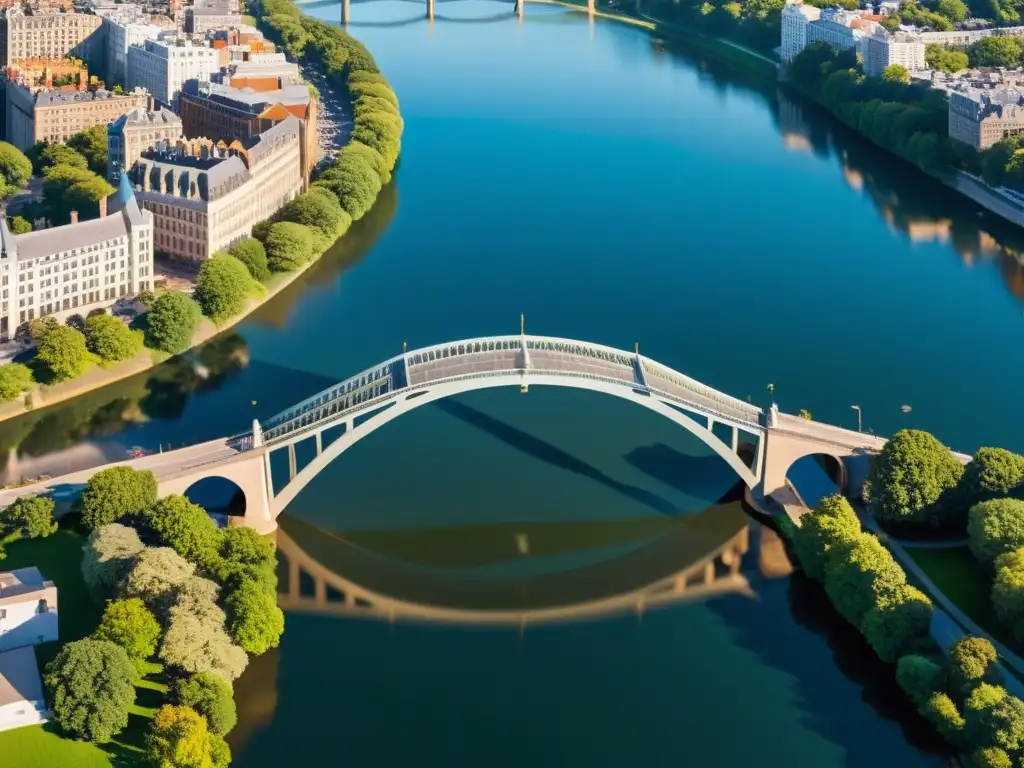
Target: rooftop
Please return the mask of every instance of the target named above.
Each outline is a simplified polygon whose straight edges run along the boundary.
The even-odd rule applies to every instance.
[[[144,89],[138,88],[133,91],[122,94],[118,94],[102,89],[91,92],[85,91],[48,89],[39,92],[36,98],[36,106],[42,107],[110,100],[133,98],[147,94]]]
[[[43,687],[33,647],[27,646],[0,653],[0,707],[25,701],[32,702],[44,702]]]
[[[4,598],[34,592],[46,585],[46,581],[39,570],[34,567],[29,567],[0,573],[0,598]]]

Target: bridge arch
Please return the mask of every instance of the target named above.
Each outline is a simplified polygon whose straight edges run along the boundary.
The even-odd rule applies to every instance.
[[[353,417],[348,421],[346,431],[328,445],[308,464],[295,474],[272,500],[272,515],[275,519],[313,479],[336,458],[364,438],[389,422],[421,406],[452,396],[478,390],[506,386],[520,386],[523,379],[520,373],[510,373],[500,376],[468,378],[421,387],[400,394],[363,422],[356,425]],[[582,389],[610,395],[629,401],[663,416],[694,435],[729,464],[745,484],[752,489],[758,484],[758,466],[761,455],[760,442],[754,469],[748,467],[733,446],[728,445],[709,428],[675,406],[657,396],[594,378],[578,378],[532,373],[528,377],[529,386],[556,386]],[[316,435],[331,426],[337,426],[339,419],[321,425],[316,431]],[[312,432],[305,432],[288,442],[292,444],[311,436]],[[269,445],[272,451],[281,445]]]

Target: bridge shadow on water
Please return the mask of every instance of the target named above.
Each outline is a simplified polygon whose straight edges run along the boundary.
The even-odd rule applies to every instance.
[[[679,507],[663,497],[639,487],[618,481],[604,472],[558,447],[454,399],[445,399],[432,404],[447,414],[481,430],[525,454],[545,463],[590,479],[630,499],[666,515],[675,515]]]

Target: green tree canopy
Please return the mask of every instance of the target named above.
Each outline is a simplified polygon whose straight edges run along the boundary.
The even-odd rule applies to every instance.
[[[269,279],[270,275],[266,252],[263,243],[254,238],[246,238],[231,248],[229,253],[243,263],[247,268],[252,278],[262,283]]]
[[[230,761],[230,753],[221,737],[209,732],[206,719],[189,707],[164,704],[155,714],[147,741],[147,755],[152,764],[164,768],[226,768]]]
[[[292,222],[277,222],[270,227],[264,243],[266,248],[269,266],[274,271],[283,272],[297,270],[315,257],[318,240],[311,228]]]
[[[13,216],[7,218],[8,228],[13,235],[25,234],[33,231],[32,224],[28,220],[21,216]]]
[[[30,369],[25,365],[18,363],[9,363],[0,367],[0,402],[9,402],[18,398],[23,393],[31,389],[34,383]]]
[[[150,610],[163,622],[168,615],[171,608],[178,596],[176,591],[194,575],[194,566],[168,547],[147,547],[137,555],[122,581],[120,593],[122,597],[136,597],[142,599]]]
[[[82,519],[84,524],[90,528],[99,528],[127,515],[136,515],[150,508],[156,501],[156,479],[150,470],[137,471],[125,466],[117,466],[101,470],[91,477],[81,498]]]
[[[1024,702],[1014,696],[1008,694],[1004,687],[981,683],[968,696],[964,710],[965,732],[968,743],[993,745],[1012,753],[1018,753],[1024,746]]]
[[[904,584],[877,604],[865,614],[861,628],[865,637],[880,659],[890,663],[895,662],[901,655],[927,650],[932,643],[930,629],[933,611],[931,600],[917,588]]]
[[[1010,36],[997,35],[983,38],[968,46],[967,53],[972,67],[1003,67],[1012,68],[1020,65],[1024,48],[1018,39]]]
[[[174,291],[160,295],[151,306],[147,315],[146,342],[148,346],[173,354],[179,354],[188,349],[202,316],[202,310],[196,302],[182,292]]]
[[[887,549],[874,537],[869,535],[860,538],[850,547],[829,561],[825,576],[826,590],[837,610],[854,626],[860,628],[865,615],[874,607],[895,597],[906,585],[906,576]]]
[[[880,78],[885,82],[902,84],[907,86],[910,82],[910,76],[908,70],[903,65],[897,64],[892,64],[885,67]]]
[[[94,639],[110,641],[123,648],[134,666],[141,671],[145,661],[154,655],[161,631],[160,625],[153,614],[139,597],[109,601],[99,625],[94,634]]]
[[[345,213],[335,196],[321,194],[316,190],[312,190],[297,197],[283,206],[277,213],[278,220],[303,225],[319,231],[330,242],[340,236],[351,220]]]
[[[47,169],[54,166],[63,165],[81,169],[88,169],[88,161],[82,154],[63,144],[54,142],[38,142],[28,150],[27,156],[30,161],[33,175],[42,176]]]
[[[1018,639],[1024,640],[1024,547],[1000,555],[995,561],[995,577],[992,588],[992,602],[997,614],[1003,622],[1009,625]]]
[[[52,498],[38,496],[34,494],[27,494],[18,498],[8,506],[0,510],[0,537],[40,538],[48,536],[57,531],[57,524],[53,519],[55,504]]]
[[[949,650],[947,674],[952,689],[965,697],[976,686],[981,683],[997,684],[1002,682],[1002,677],[996,664],[998,656],[995,649],[990,641],[982,637],[967,636],[956,642]]]
[[[1014,764],[1008,753],[1004,750],[998,747],[985,747],[976,750],[970,755],[971,765],[975,768],[1014,768]]]
[[[343,149],[337,163],[322,174],[316,183],[327,187],[336,195],[341,207],[355,220],[361,218],[372,206],[382,187],[382,181],[368,153],[357,151],[345,155]]]
[[[928,67],[944,72],[953,73],[961,71],[968,68],[969,62],[967,54],[961,51],[951,50],[940,44],[927,44],[925,58]]]
[[[124,649],[109,641],[86,639],[67,643],[46,669],[45,681],[54,721],[67,733],[76,738],[99,743],[108,742],[128,725],[129,709],[134,702],[135,690],[133,685],[134,669]]]
[[[924,656],[916,654],[907,654],[898,659],[896,677],[899,685],[919,707],[925,704],[934,693],[945,690],[945,673],[942,667],[934,661]]]
[[[969,546],[976,557],[983,563],[992,563],[999,555],[1024,546],[1024,501],[1013,499],[993,499],[975,505],[970,509],[967,529]]]
[[[126,360],[132,358],[142,349],[143,343],[142,332],[130,330],[119,318],[104,313],[91,316],[85,322],[85,336],[88,349],[104,360],[112,362]]]
[[[888,521],[939,524],[947,522],[948,512],[936,509],[940,496],[957,484],[964,469],[950,451],[929,433],[916,430],[900,430],[889,439],[880,453],[872,459],[868,480],[871,510],[878,519]]]
[[[144,546],[134,528],[114,523],[99,527],[93,530],[83,548],[83,557],[81,567],[83,578],[94,601],[100,603],[114,594],[124,577],[133,566],[135,557],[143,550]]]
[[[159,658],[169,666],[189,674],[203,672],[218,675],[229,681],[236,679],[244,670],[248,662],[245,651],[233,643],[223,628],[223,613],[220,614],[221,625],[211,620],[212,611],[200,615],[186,607],[174,606],[170,612],[170,621],[159,650]]]
[[[30,160],[12,144],[5,142],[0,142],[0,198],[8,199],[24,187],[32,173],[32,165]]]
[[[955,746],[961,746],[964,741],[964,719],[954,702],[949,695],[943,692],[937,692],[932,695],[920,710],[922,715],[933,724],[944,739]]]
[[[85,372],[91,360],[84,334],[65,326],[58,326],[47,332],[38,345],[37,359],[44,364],[55,381],[62,381],[74,378]]]
[[[225,605],[228,618],[228,631],[233,640],[249,653],[260,655],[270,648],[277,647],[284,628],[284,616],[277,604],[276,591],[267,589],[264,585],[251,579],[242,578],[226,598]]]
[[[984,501],[1011,496],[1016,491],[1024,490],[1021,487],[1024,482],[1024,456],[999,448],[982,447],[978,450],[971,461],[966,466],[957,488],[957,503],[967,508]]]
[[[961,0],[938,0],[936,7],[936,12],[953,22],[964,22],[969,16],[969,10],[966,4]]]
[[[153,507],[147,518],[148,525],[156,535],[160,543],[171,548],[189,562],[203,569],[210,569],[214,567],[218,558],[219,538],[220,532],[204,508],[191,502],[187,497],[180,495],[169,495],[159,500]]]
[[[802,517],[801,526],[794,532],[794,549],[804,570],[810,577],[820,581],[824,580],[826,568],[830,558],[839,554],[839,550],[847,548],[857,541],[861,535],[861,525],[859,519],[847,500],[840,495],[836,494],[822,500],[812,513]]]
[[[211,732],[223,736],[230,732],[237,722],[237,713],[231,685],[223,677],[205,672],[201,672],[189,677],[178,679],[172,682],[169,692],[172,703],[189,707],[205,717]]]
[[[220,558],[216,573],[218,580],[227,585],[233,585],[243,578],[250,578],[269,588],[276,587],[276,548],[273,541],[260,535],[252,528],[241,526],[233,526],[221,531],[220,544]]]
[[[56,223],[67,223],[70,219],[70,211],[78,211],[81,218],[95,218],[98,214],[98,202],[114,193],[114,188],[103,178],[85,168],[80,168],[65,164],[60,164],[46,168],[43,174],[43,195],[48,217]]]
[[[226,253],[219,253],[202,264],[196,283],[195,298],[204,314],[219,324],[244,310],[248,297],[254,293],[255,284],[246,266],[236,258]]]
[[[89,170],[101,176],[105,176],[107,172],[107,162],[108,156],[107,133],[106,124],[97,124],[68,138],[66,145],[80,154],[87,160]],[[957,0],[943,0],[948,2]]]

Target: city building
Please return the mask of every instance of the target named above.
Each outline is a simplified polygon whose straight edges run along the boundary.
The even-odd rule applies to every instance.
[[[901,65],[910,71],[926,70],[925,55],[925,45],[918,36],[902,32],[891,34],[883,30],[872,35],[866,39],[863,65],[864,73],[872,77],[880,77],[885,68],[894,64]]]
[[[180,141],[175,145],[162,144],[145,153],[133,164],[130,174],[140,204],[154,215],[154,250],[179,259],[201,261],[249,236],[253,225],[267,218],[305,189],[303,166],[302,126],[297,118],[289,117],[247,142],[217,143],[202,139]]]
[[[5,85],[6,97],[5,139],[24,151],[38,141],[63,142],[73,135],[96,125],[105,125],[127,112],[148,105],[150,96],[141,89],[121,95],[102,89],[93,91],[44,89],[36,92],[9,81]]]
[[[781,13],[781,57],[783,62],[789,62],[807,46],[807,27],[810,22],[818,19],[820,15],[820,9],[814,6],[806,5],[800,0],[793,2],[787,2],[784,6]]]
[[[285,54],[272,52],[252,53],[243,61],[233,61],[210,78],[211,81],[242,88],[249,87],[257,91],[275,90],[284,86],[299,84],[303,82],[297,63],[286,61]]]
[[[205,137],[215,141],[231,142],[236,139],[244,141],[263,133],[287,118],[294,117],[300,120],[304,156],[302,163],[307,180],[315,164],[317,152],[317,102],[305,85],[281,85],[276,79],[273,84],[281,86],[273,90],[257,91],[250,87],[240,88],[214,83],[187,82],[179,95],[179,112],[185,137]]]
[[[0,652],[57,640],[58,636],[57,589],[53,582],[45,579],[36,567],[30,567],[0,573]]]
[[[155,110],[138,108],[123,115],[108,126],[108,152],[107,175],[111,183],[117,183],[121,177],[123,170],[131,167],[146,149],[162,142],[175,142],[183,136],[182,123],[179,117],[168,109]]]
[[[48,13],[37,15],[26,14],[18,5],[8,9],[5,16],[0,21],[0,45],[3,49],[2,64],[8,65],[27,59],[58,59],[70,56],[85,60],[94,68],[105,63],[105,47],[101,31],[102,17],[81,13]]]
[[[140,209],[130,185],[122,184],[113,196],[101,201],[99,218],[77,222],[77,215],[72,211],[72,223],[12,236],[4,217],[0,217],[0,339],[11,339],[21,325],[37,317],[52,316],[61,322],[76,314],[84,316],[94,309],[104,309],[122,297],[135,295],[153,287],[153,222],[151,214]]]
[[[239,10],[239,6],[237,0],[195,0],[192,6],[185,9],[185,30],[190,33],[203,34],[207,31],[237,26],[243,23]]]
[[[817,20],[809,22],[806,31],[806,43],[824,42],[836,49],[843,50],[856,47],[857,39],[856,30],[837,21],[827,20],[823,16]]]
[[[969,144],[978,150],[986,149],[1007,136],[1024,133],[1024,88],[1011,85],[1003,85],[993,88],[977,88],[967,84],[948,89],[948,131],[950,138]]]
[[[177,108],[178,95],[184,82],[194,79],[208,81],[213,73],[218,71],[218,55],[215,49],[193,45],[190,41],[180,37],[157,40],[145,40],[142,45],[133,45],[127,51],[127,84],[129,88],[141,87],[147,89],[161,104]]]
[[[1000,35],[1019,37],[1024,37],[1024,26],[1017,26],[1013,27],[989,28],[967,30],[939,31],[920,32],[919,36],[925,44],[935,43],[947,46],[965,46],[989,36]]]
[[[111,15],[103,18],[103,25],[106,31],[106,77],[109,83],[123,84],[127,82],[127,61],[129,49],[135,45],[143,45],[148,40],[157,40],[164,30],[159,26],[138,20],[132,15],[115,16]]]

